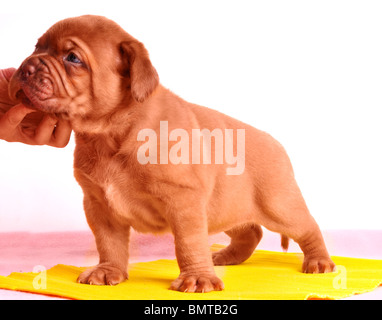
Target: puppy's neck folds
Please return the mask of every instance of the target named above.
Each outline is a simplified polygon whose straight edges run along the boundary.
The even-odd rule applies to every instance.
[[[137,123],[141,119],[150,117],[150,114],[159,112],[153,105],[154,101],[162,96],[163,92],[167,91],[159,84],[157,88],[142,104],[132,99],[131,95],[125,97],[121,103],[115,107],[113,111],[102,115],[98,113],[90,116],[85,115],[81,116],[77,115],[73,116],[69,116],[71,123],[74,132],[78,134],[114,136],[121,138],[126,136],[132,126]]]
[[[113,136],[123,135],[134,121],[136,110],[136,106],[131,106],[127,107],[123,105],[116,108],[116,110],[112,113],[100,116],[86,116],[78,117],[80,116],[71,117],[70,121],[74,132],[79,134],[100,135],[107,135],[105,136],[115,135]]]

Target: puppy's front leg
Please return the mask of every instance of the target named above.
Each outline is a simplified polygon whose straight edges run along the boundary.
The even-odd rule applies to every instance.
[[[170,289],[185,292],[206,292],[223,290],[224,286],[223,282],[216,276],[214,269],[208,242],[208,232],[207,217],[204,211],[194,206],[189,206],[180,211],[174,212],[170,219],[172,231],[174,235],[176,255],[180,271],[180,275],[171,285]]]
[[[110,212],[110,210],[101,198],[85,193],[84,202],[84,207],[88,223],[94,234],[99,255],[99,264],[96,266],[85,271],[76,279],[80,283],[98,285],[115,285],[126,280],[128,276],[127,271],[128,262],[130,226],[124,225],[119,221],[116,220]]]

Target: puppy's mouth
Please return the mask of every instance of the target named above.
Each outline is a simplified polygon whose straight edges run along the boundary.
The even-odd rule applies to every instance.
[[[54,91],[52,82],[47,78],[40,80],[25,79],[22,75],[19,81],[19,89],[16,93],[16,99],[21,102],[29,108],[45,112],[52,113],[56,112],[53,94]]]
[[[27,96],[21,88],[16,94],[16,99],[26,106],[33,109],[37,109],[32,103],[30,99]]]

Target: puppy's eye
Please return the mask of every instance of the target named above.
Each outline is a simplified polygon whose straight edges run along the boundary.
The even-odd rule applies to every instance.
[[[82,63],[80,59],[73,53],[71,53],[73,52],[69,53],[65,59],[66,61],[76,64],[80,64]]]

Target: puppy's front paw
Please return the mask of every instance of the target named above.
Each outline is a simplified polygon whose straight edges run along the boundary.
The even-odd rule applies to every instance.
[[[330,258],[326,257],[317,257],[319,258],[311,257],[306,257],[305,256],[303,265],[302,270],[303,273],[324,273],[333,272],[335,268],[335,264],[334,263]]]
[[[189,275],[181,273],[177,279],[172,282],[170,289],[183,292],[193,293],[195,292],[204,293],[212,291],[220,291],[224,289],[224,284],[217,276],[208,274],[207,276],[202,274],[198,275]]]
[[[127,273],[122,271],[118,268],[109,264],[103,263],[105,264],[100,264],[81,273],[77,280],[78,283],[94,285],[114,285],[118,284],[122,282],[128,278]]]

